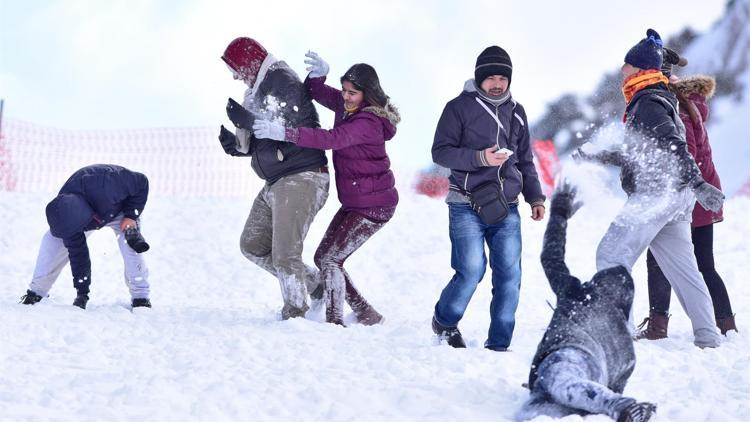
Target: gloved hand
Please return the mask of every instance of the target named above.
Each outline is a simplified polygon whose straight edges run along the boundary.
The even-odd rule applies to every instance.
[[[286,128],[281,124],[275,121],[259,119],[253,125],[253,130],[254,134],[257,139],[267,139],[279,141],[286,141]]]
[[[243,154],[236,150],[237,143],[236,136],[232,132],[228,130],[222,125],[220,129],[220,133],[219,137],[218,137],[222,147],[226,153],[232,156],[238,156]]]
[[[571,157],[574,161],[576,163],[580,163],[587,160],[588,156],[583,152],[581,148],[578,148],[571,153]]]
[[[576,201],[576,188],[569,183],[566,179],[562,179],[559,183],[551,199],[550,213],[562,216],[566,219],[570,219],[583,204],[580,200]]]
[[[138,253],[142,253],[148,251],[150,247],[141,234],[138,228],[132,226],[125,230],[124,235],[127,243],[134,251]]]
[[[231,98],[229,98],[226,108],[228,118],[231,120],[236,127],[245,129],[249,129],[252,127],[255,117],[247,110],[240,104]]]
[[[309,78],[315,78],[325,76],[329,73],[329,66],[316,52],[309,51],[304,55],[308,58],[304,60],[304,63],[309,65],[306,69],[309,73]]]
[[[702,181],[693,187],[693,191],[699,204],[706,209],[717,213],[722,207],[725,196],[719,189],[704,181]]]

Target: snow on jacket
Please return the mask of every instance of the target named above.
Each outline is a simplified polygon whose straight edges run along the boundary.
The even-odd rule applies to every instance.
[[[363,103],[355,113],[345,113],[343,98],[340,91],[325,84],[325,77],[305,79],[305,84],[312,97],[318,102],[335,113],[334,125],[332,130],[299,128],[293,136],[297,146],[333,150],[332,157],[339,200],[345,208],[396,207],[399,198],[395,185],[394,173],[390,170],[390,161],[386,151],[386,142],[394,137],[400,117],[396,108],[389,104],[384,108]]]
[[[704,180],[717,188],[721,190],[721,183],[712,158],[712,151],[705,125],[709,114],[707,100],[711,98],[715,91],[715,80],[711,77],[698,75],[684,78],[673,84],[673,87],[686,97],[696,109],[697,121],[693,121],[688,111],[680,108],[680,116],[686,128],[686,138],[688,151],[694,158]],[[700,227],[723,221],[722,211],[714,212],[705,209],[697,202],[693,210],[692,227]]]
[[[255,85],[247,90],[243,106],[252,112],[262,116],[277,119],[282,119],[286,127],[319,127],[319,117],[307,90],[294,71],[284,61],[276,61],[270,53],[263,64]],[[300,147],[292,143],[282,143],[271,140],[254,138],[252,130],[239,129],[237,135],[242,141],[249,140],[249,153],[252,157],[251,166],[259,177],[272,184],[282,177],[306,171],[319,169],[328,163],[324,151]]]
[[[645,88],[636,93],[626,108],[626,128],[629,133],[621,155],[621,183],[624,191],[629,194],[638,192],[655,194],[667,190],[678,190],[696,185],[702,180],[700,172],[688,150],[685,138],[685,127],[679,115],[676,97],[667,88],[664,84],[659,83]]]
[[[523,193],[524,199],[531,204],[544,202],[545,198],[543,194],[531,152],[527,119],[523,106],[511,98],[497,107],[481,100],[473,80],[468,80],[463,90],[457,97],[446,104],[436,128],[432,150],[433,161],[437,164],[451,169],[450,182],[450,189],[464,193],[487,181],[501,181],[501,169],[510,166],[504,173],[504,193],[508,202],[515,201],[519,193]],[[502,167],[483,166],[481,155],[483,150],[494,145],[510,149],[515,152]]]
[[[542,265],[551,287],[557,298],[557,303],[551,320],[533,358],[529,379],[529,388],[532,389],[537,378],[537,369],[542,360],[555,350],[566,347],[573,347],[588,353],[607,377],[607,386],[615,392],[622,392],[635,366],[635,354],[628,324],[628,313],[632,305],[634,290],[633,279],[624,267],[618,266],[597,272],[590,282],[583,283],[577,278],[571,275],[564,261],[566,239],[567,219],[551,211],[544,238],[543,249],[541,257]]]
[[[138,219],[146,204],[149,188],[148,179],[144,174],[132,171],[118,165],[98,164],[79,169],[67,180],[60,190],[57,197],[47,205],[46,212],[51,234],[61,239],[68,250],[74,280],[90,277],[91,267],[88,249],[84,232],[101,228],[116,218],[121,212],[126,218]]]

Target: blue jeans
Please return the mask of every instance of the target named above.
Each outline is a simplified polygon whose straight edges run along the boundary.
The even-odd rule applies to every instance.
[[[521,237],[520,218],[516,204],[511,204],[507,217],[500,222],[492,225],[485,225],[469,204],[449,204],[449,228],[452,247],[451,264],[456,273],[443,290],[435,308],[435,319],[442,325],[448,327],[457,327],[479,283],[485,274],[487,262],[484,245],[486,241],[489,249],[489,261],[492,272],[492,299],[490,307],[491,322],[485,347],[509,347],[515,324],[515,313],[518,305],[521,277]]]

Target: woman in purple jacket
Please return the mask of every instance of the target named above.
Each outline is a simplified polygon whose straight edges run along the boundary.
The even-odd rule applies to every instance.
[[[361,324],[370,325],[381,323],[384,318],[360,295],[343,266],[346,259],[392,218],[399,199],[385,145],[395,134],[400,115],[381,88],[376,71],[372,66],[362,63],[353,65],[341,78],[342,91],[324,84],[330,66],[316,54],[308,51],[305,63],[311,65],[306,69],[310,72],[304,83],[313,99],[335,113],[334,128],[330,129],[284,127],[284,121],[256,119],[253,129],[256,137],[296,143],[298,146],[333,151],[332,155],[338,196],[342,206],[333,218],[315,254],[315,261],[324,280],[327,322],[343,325],[343,305],[345,300],[350,306]]]

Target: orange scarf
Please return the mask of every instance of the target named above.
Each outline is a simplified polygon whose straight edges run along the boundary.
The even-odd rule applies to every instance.
[[[642,89],[655,84],[660,83],[668,84],[669,82],[668,78],[664,76],[660,70],[654,69],[649,69],[647,70],[642,70],[630,76],[624,80],[622,90],[626,103],[629,104],[635,94]]]

